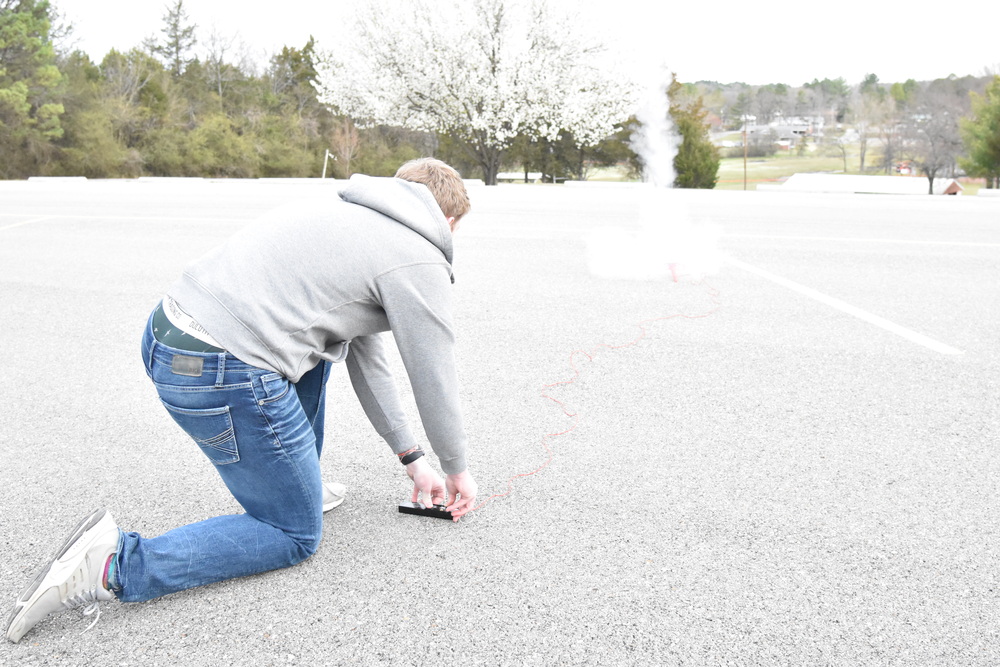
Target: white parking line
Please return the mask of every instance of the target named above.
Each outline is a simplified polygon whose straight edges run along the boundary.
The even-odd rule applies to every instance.
[[[160,221],[183,222],[239,222],[244,223],[252,221],[252,217],[237,218],[206,216],[161,216],[97,215],[82,215],[66,213],[48,215],[2,227],[0,230],[42,220],[57,218],[73,220],[122,221]],[[19,217],[23,214],[16,214],[0,213],[0,217]]]
[[[0,226],[0,231],[9,229],[38,222],[52,219],[59,216],[48,215],[50,216],[45,216],[37,217],[29,219],[3,226]]]
[[[875,243],[898,244],[925,245],[964,246],[970,247],[1000,248],[1000,243],[969,242],[951,241],[924,240],[857,237],[831,237],[779,235],[729,234],[724,234],[728,238],[738,238],[774,240],[817,241],[828,242]]]
[[[808,287],[730,257],[726,259],[729,264],[759,276],[830,306],[904,338],[941,354],[954,355],[963,354],[964,352],[894,323],[857,307]]]

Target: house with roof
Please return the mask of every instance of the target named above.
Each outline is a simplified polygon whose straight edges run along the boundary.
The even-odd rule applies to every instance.
[[[912,176],[859,175],[845,174],[814,173],[795,173],[782,184],[759,184],[757,190],[779,190],[785,192],[848,193],[863,194],[889,194],[912,195],[929,194],[928,179],[924,177]],[[962,193],[963,187],[957,180],[950,178],[936,178],[933,184],[933,194],[957,195]]]

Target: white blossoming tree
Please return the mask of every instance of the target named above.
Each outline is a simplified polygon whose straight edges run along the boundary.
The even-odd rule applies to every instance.
[[[358,11],[352,37],[339,42],[321,63],[317,86],[320,100],[342,113],[363,122],[445,133],[461,142],[482,167],[484,182],[495,185],[503,154],[519,134],[553,140],[568,130],[579,144],[595,144],[613,132],[614,124],[628,118],[633,90],[624,77],[607,74],[596,64],[598,49],[583,36],[570,16],[556,14],[544,0],[413,0],[407,3],[367,0]]]

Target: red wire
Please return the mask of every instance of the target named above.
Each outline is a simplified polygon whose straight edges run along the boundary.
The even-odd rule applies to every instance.
[[[573,372],[572,378],[544,385],[539,396],[558,405],[564,415],[572,419],[570,427],[562,431],[544,434],[541,443],[547,455],[545,460],[536,468],[528,472],[516,474],[507,479],[507,490],[502,493],[496,493],[489,496],[473,508],[471,512],[477,511],[493,499],[506,497],[513,492],[515,480],[535,475],[549,466],[553,461],[555,454],[549,443],[550,439],[567,435],[578,427],[580,416],[578,412],[570,412],[566,403],[545,392],[552,388],[574,384],[580,378],[580,371],[576,364],[575,357],[579,354],[586,356],[588,361],[592,362],[595,354],[602,349],[619,350],[635,346],[648,335],[647,326],[657,322],[673,319],[701,319],[709,317],[719,309],[719,291],[704,281],[700,282],[705,285],[710,300],[715,305],[704,313],[694,315],[682,313],[677,313],[643,320],[635,324],[641,331],[635,338],[625,343],[614,345],[603,343],[598,344],[589,350],[578,349],[570,353],[569,365]],[[675,283],[678,280],[675,268],[671,265]]]

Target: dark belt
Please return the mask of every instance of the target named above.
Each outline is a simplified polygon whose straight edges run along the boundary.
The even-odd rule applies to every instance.
[[[154,338],[159,342],[169,347],[185,351],[208,353],[223,353],[225,350],[205,342],[175,327],[169,320],[163,310],[162,301],[153,312],[152,324]]]

